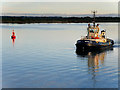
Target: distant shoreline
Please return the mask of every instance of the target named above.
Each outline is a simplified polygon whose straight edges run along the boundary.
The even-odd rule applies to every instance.
[[[26,16],[0,16],[0,23],[13,23],[22,24],[29,23],[27,24],[32,23],[92,23],[93,19],[94,18],[88,17],[47,17],[49,16],[45,17],[40,17]],[[116,22],[120,22],[120,17],[96,17],[96,22],[108,22],[109,23],[114,22],[118,23]]]

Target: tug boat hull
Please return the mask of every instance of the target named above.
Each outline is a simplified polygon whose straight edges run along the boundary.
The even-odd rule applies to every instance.
[[[96,56],[94,55],[98,54],[108,51],[113,51],[113,47],[111,45],[111,47],[104,49],[97,50],[89,51],[85,50],[87,51],[82,51],[78,49],[76,49],[76,54],[82,57],[87,57],[93,55],[91,56]]]
[[[91,51],[95,50],[96,52],[96,50],[105,49],[112,47],[114,43],[114,41],[110,39],[108,39],[107,42],[99,42],[88,40],[78,40],[76,44],[76,49],[79,50],[86,51],[84,50]]]

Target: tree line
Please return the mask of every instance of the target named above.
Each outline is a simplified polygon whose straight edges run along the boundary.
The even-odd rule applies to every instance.
[[[93,22],[93,18],[91,17],[41,17],[27,16],[0,16],[0,23],[22,23],[20,24],[25,23],[92,23]],[[96,17],[96,22],[120,22],[120,17]]]

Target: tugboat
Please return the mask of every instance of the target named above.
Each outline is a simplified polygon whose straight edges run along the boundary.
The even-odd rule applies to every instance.
[[[106,38],[105,33],[106,35],[106,30],[101,30],[101,32],[99,35],[100,27],[99,29],[99,24],[96,25],[95,22],[95,15],[96,11],[93,11],[93,16],[94,20],[93,21],[93,25],[88,24],[87,32],[88,30],[87,36],[84,37],[79,40],[77,40],[76,46],[76,50],[82,51],[80,50],[85,51],[85,50],[88,51],[92,51],[90,50],[94,51],[95,50],[108,49],[108,48],[113,46],[114,45],[114,41],[112,39]]]

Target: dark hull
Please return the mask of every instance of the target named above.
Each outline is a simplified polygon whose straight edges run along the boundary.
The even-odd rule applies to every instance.
[[[85,57],[91,55],[91,56],[95,56],[96,54],[100,54],[100,53],[109,51],[113,51],[113,47],[111,46],[112,47],[108,47],[105,49],[93,50],[92,51],[88,50],[83,51],[85,50],[76,49],[76,54],[82,57]]]
[[[77,50],[88,51],[93,51],[100,50],[107,49],[113,46],[114,43],[113,40],[108,39],[110,40],[105,43],[98,42],[87,40],[78,40],[76,44],[76,48]]]

